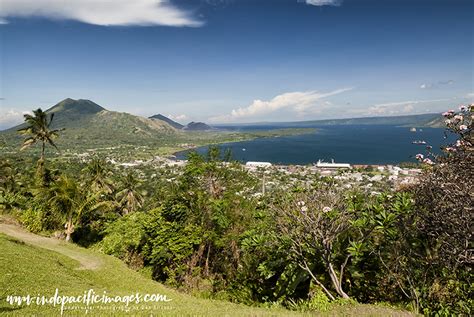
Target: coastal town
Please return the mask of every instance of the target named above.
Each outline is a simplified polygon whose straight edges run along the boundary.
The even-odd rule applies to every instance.
[[[341,186],[348,189],[355,188],[361,189],[373,195],[377,195],[386,190],[397,190],[417,183],[417,180],[423,169],[415,163],[409,165],[409,167],[389,164],[383,165],[354,164],[318,161],[312,164],[302,165],[285,165],[259,161],[235,162],[219,162],[229,168],[239,168],[246,171],[262,180],[261,192],[256,195],[271,192],[273,188],[288,188],[292,186],[310,186],[322,178],[331,178]],[[165,170],[171,183],[177,175],[181,174],[188,161],[177,159],[172,156],[156,156],[151,160],[135,160],[128,162],[121,162],[111,158],[105,159],[118,169],[154,170],[154,173],[141,173],[142,177],[156,177]],[[83,153],[78,156],[83,163],[87,163],[94,154]]]

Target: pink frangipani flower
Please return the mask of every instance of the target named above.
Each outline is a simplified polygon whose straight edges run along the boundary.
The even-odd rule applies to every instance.
[[[325,213],[332,211],[332,208],[330,207],[324,207],[322,211]]]
[[[423,161],[423,163],[430,165],[433,165],[434,163],[431,159],[427,158],[426,157]]]

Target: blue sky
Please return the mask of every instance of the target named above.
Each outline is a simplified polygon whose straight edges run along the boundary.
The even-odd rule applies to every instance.
[[[66,97],[90,99],[110,110],[121,111],[147,116],[159,113],[170,116],[181,122],[200,120],[213,123],[302,120],[420,113],[440,111],[474,101],[473,21],[474,5],[470,0],[198,0],[165,1],[161,0],[74,0],[66,7],[61,0],[1,0],[0,13],[1,66],[0,87],[0,129],[21,122],[22,113],[37,107],[48,108]]]

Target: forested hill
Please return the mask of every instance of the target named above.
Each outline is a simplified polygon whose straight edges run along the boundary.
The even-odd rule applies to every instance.
[[[110,111],[91,101],[82,99],[76,100],[68,98],[49,108],[46,112],[54,115],[51,127],[53,129],[62,129],[60,137],[57,141],[58,145],[67,145],[68,148],[74,147],[115,146],[123,144],[132,144],[136,145],[153,143],[154,141],[161,142],[165,136],[174,136],[177,132],[177,130],[164,121],[146,118],[122,112]],[[0,133],[7,141],[7,143],[19,143],[22,137],[16,131],[26,125],[21,124],[1,132]]]

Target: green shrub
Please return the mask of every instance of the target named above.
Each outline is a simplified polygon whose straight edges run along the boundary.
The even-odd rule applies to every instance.
[[[132,253],[140,252],[145,239],[146,229],[145,225],[150,217],[150,215],[145,213],[131,213],[110,224],[108,228],[105,231],[106,235],[99,245],[100,249],[106,254],[113,255],[119,258],[124,259]]]
[[[36,233],[43,231],[44,227],[44,219],[45,221],[44,213],[41,209],[32,207],[34,208],[29,208],[23,211],[20,215],[19,219],[22,224],[30,231]]]

